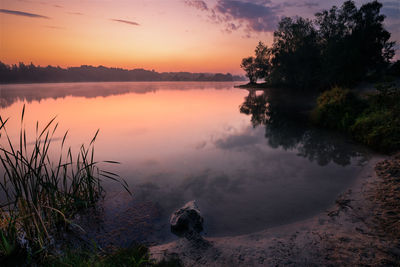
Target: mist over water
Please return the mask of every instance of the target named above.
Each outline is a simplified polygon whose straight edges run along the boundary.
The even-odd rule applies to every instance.
[[[7,128],[12,140],[18,141],[21,111],[25,103],[26,107],[25,123],[28,137],[34,134],[36,120],[43,126],[56,114],[59,125],[54,141],[56,147],[65,131],[69,130],[67,144],[76,152],[82,143],[89,143],[96,130],[101,129],[95,147],[97,160],[112,160],[122,162],[117,166],[103,166],[108,170],[119,173],[129,183],[133,196],[129,196],[118,185],[107,182],[105,186],[107,193],[103,206],[103,214],[88,234],[104,243],[111,242],[127,246],[132,240],[160,243],[174,238],[169,232],[169,215],[190,200],[196,200],[205,218],[205,231],[208,236],[222,236],[248,233],[310,217],[332,205],[336,197],[352,183],[369,157],[366,150],[353,144],[344,137],[321,131],[303,123],[293,103],[303,101],[276,96],[271,92],[250,92],[246,90],[233,88],[234,83],[156,82],[130,82],[126,83],[98,83],[2,85],[0,91],[0,113],[3,118],[10,118]],[[0,139],[2,146],[6,140]]]

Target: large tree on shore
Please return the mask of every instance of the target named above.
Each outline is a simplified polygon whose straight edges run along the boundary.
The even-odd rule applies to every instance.
[[[319,33],[322,65],[320,79],[326,84],[337,84],[350,85],[365,77],[366,74],[373,72],[378,72],[385,68],[390,60],[394,55],[394,42],[390,42],[390,33],[384,29],[383,23],[385,16],[379,13],[383,5],[376,1],[371,2],[363,5],[358,10],[353,1],[345,1],[340,9],[335,6],[328,10],[316,14],[316,18],[315,23]]]
[[[271,48],[266,49],[264,59],[257,61],[255,57],[246,61],[246,69],[254,71],[251,83],[262,77],[256,71],[261,69],[267,81],[271,84],[307,89],[312,88],[325,88],[335,85],[352,85],[371,74],[378,74],[387,67],[394,54],[394,42],[390,42],[390,33],[385,29],[383,24],[385,17],[380,11],[383,5],[375,0],[362,6],[358,9],[353,1],[345,1],[341,7],[334,6],[329,10],[325,10],[316,14],[314,20],[305,19],[300,17],[294,18],[284,18],[279,22],[278,27],[274,34],[274,40]]]
[[[256,69],[254,57],[250,56],[251,57],[243,58],[240,66],[241,66],[246,73],[246,75],[249,79],[250,83],[253,84],[257,82]]]
[[[293,86],[299,87],[314,86],[317,79],[317,72],[319,68],[320,53],[318,45],[318,36],[311,20],[300,18],[295,19],[289,18],[285,18],[280,21],[277,29],[274,33],[274,42],[271,51],[272,56],[271,63],[272,67],[270,81],[275,84],[287,84]]]
[[[250,79],[250,83],[256,83],[258,79],[265,79],[268,75],[270,68],[269,64],[270,58],[270,51],[267,46],[260,42],[259,42],[255,50],[255,56],[248,57],[242,59],[241,68],[245,69],[246,75]]]

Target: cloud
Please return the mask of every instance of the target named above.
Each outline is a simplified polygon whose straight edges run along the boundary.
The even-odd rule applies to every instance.
[[[77,12],[67,12],[68,14],[75,15],[81,15],[79,16],[83,15],[83,13]]]
[[[194,0],[186,0],[183,2],[187,5],[203,11],[207,11],[208,10],[208,6],[207,5],[204,1]]]
[[[319,7],[319,3],[317,2],[306,2],[300,5],[301,6],[309,8]]]
[[[49,25],[45,25],[44,27],[52,29],[66,29],[64,27],[56,26]]]
[[[195,145],[195,149],[199,150],[204,148],[205,146],[206,148],[207,142],[205,141],[201,141],[203,142],[199,142],[199,143]]]
[[[110,19],[113,21],[127,24],[135,26],[140,26],[140,24],[136,22],[132,21],[117,19]]]
[[[321,5],[317,2],[313,2],[309,1],[307,3],[307,1],[302,3],[300,2],[283,2],[282,4],[278,5],[280,8],[293,7],[305,7],[310,9],[313,8],[318,7]]]
[[[34,18],[50,19],[49,17],[32,13],[25,12],[12,10],[2,9],[0,9],[0,13],[3,13],[13,15],[29,17]]]
[[[393,7],[398,9],[400,8],[400,4],[399,2],[391,1],[387,1],[389,2],[385,2],[381,3],[383,4],[383,7]]]
[[[273,6],[270,6],[270,1],[256,2],[245,2],[239,1],[219,0],[214,10],[215,10],[217,15],[221,16],[224,21],[231,23],[234,21],[245,24],[249,31],[260,32],[264,32],[273,31],[278,21],[277,9]]]
[[[215,6],[211,8],[203,1],[186,0],[185,4],[199,10],[207,12],[211,21],[217,24],[222,24],[224,27],[224,31],[229,33],[244,28],[247,33],[254,32],[269,32],[274,30],[279,19],[278,12],[280,11],[278,6],[272,4],[270,0],[247,1],[239,0],[217,0]]]
[[[382,13],[386,15],[389,18],[395,19],[399,19],[400,17],[400,8],[395,8],[385,7],[382,9]]]

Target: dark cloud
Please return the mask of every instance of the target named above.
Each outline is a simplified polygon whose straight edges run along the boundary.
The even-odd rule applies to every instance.
[[[386,15],[388,18],[399,19],[400,19],[400,8],[392,7],[393,8],[388,7],[384,7],[382,10],[382,13]]]
[[[317,2],[306,2],[301,5],[304,7],[310,8],[319,7],[319,3]]]
[[[207,11],[208,10],[208,6],[207,5],[204,1],[194,0],[185,0],[184,3],[189,6],[194,7],[198,9],[203,11]]]
[[[249,31],[262,32],[273,31],[279,19],[277,13],[278,10],[274,7],[269,5],[269,1],[258,2],[227,1],[229,0],[219,0],[216,5],[214,9],[215,15],[220,17],[222,20],[231,24],[235,21],[245,25]],[[232,31],[235,28],[231,28]]]
[[[0,9],[0,13],[3,13],[13,15],[29,17],[34,18],[50,19],[49,17],[32,13],[25,12],[19,11],[14,10]]]
[[[57,5],[53,5],[54,7],[59,8],[63,8],[63,6]]]
[[[75,15],[81,15],[79,16],[83,15],[83,13],[77,12],[67,12],[68,14]]]
[[[240,1],[242,0],[218,0],[214,7],[210,8],[204,1],[200,1],[186,0],[185,2],[187,5],[209,13],[209,17],[212,22],[224,25],[225,32],[232,32],[244,27],[247,33],[254,32],[264,32],[273,31],[279,19],[278,17],[279,7],[272,5],[271,0]]]
[[[56,26],[49,25],[45,25],[44,27],[52,29],[66,29],[64,27]]]
[[[125,20],[119,19],[110,19],[113,21],[127,24],[135,26],[139,26],[140,24],[136,22],[132,21]]]
[[[393,7],[399,9],[400,9],[400,3],[395,1],[390,1],[386,2],[383,2],[383,7]]]
[[[321,5],[317,2],[312,2],[310,1],[306,2],[308,1],[304,2],[284,2],[276,7],[280,7],[282,10],[282,8],[291,7],[300,7],[313,8],[318,7]]]

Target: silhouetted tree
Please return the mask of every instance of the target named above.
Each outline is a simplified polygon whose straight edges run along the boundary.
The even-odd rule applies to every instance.
[[[257,74],[256,68],[255,61],[254,57],[250,56],[252,57],[243,58],[242,61],[241,65],[240,65],[246,73],[246,75],[249,79],[251,84],[252,83],[256,83],[257,82],[257,78],[256,74]]]
[[[329,10],[325,10],[315,15],[315,20],[300,18],[283,18],[279,23],[278,28],[274,33],[274,40],[271,48],[266,48],[260,41],[255,52],[264,56],[246,58],[242,63],[246,70],[251,71],[250,83],[264,75],[269,85],[283,85],[296,88],[326,88],[335,85],[352,85],[372,74],[379,74],[388,68],[394,55],[394,48],[395,42],[390,42],[390,33],[384,29],[383,24],[385,16],[379,13],[383,5],[376,1],[364,4],[358,9],[353,1],[347,1],[339,8],[334,6]]]
[[[259,42],[255,50],[255,55],[254,62],[256,70],[256,74],[257,79],[264,79],[268,76],[270,68],[270,63],[269,65],[270,59],[270,51],[266,45],[265,45],[261,42]]]
[[[102,66],[97,67],[85,65],[78,67],[71,67],[66,69],[50,66],[44,67],[36,66],[32,64],[26,65],[22,62],[17,65],[10,66],[0,62],[0,83],[19,83],[23,82],[27,83],[44,82],[72,82],[95,81],[236,81],[245,79],[241,76],[234,76],[229,73],[225,74],[219,73],[215,74],[205,73],[174,72],[162,73],[141,69],[128,70],[119,68],[109,68]]]
[[[353,1],[345,1],[340,9],[335,6],[330,9],[316,14],[316,25],[319,30],[322,65],[320,77],[324,84],[328,84],[351,85],[362,79],[369,73],[382,71],[388,64],[390,60],[394,55],[394,42],[390,42],[390,33],[383,28],[384,15],[380,14],[382,4],[375,1],[362,5],[358,10]]]
[[[314,28],[311,20],[300,18],[294,20],[291,18],[284,18],[279,23],[278,28],[274,33],[274,42],[271,51],[273,56],[271,62],[272,68],[269,82],[288,85],[294,87],[305,87],[315,85],[317,79],[316,75],[319,68],[320,52],[317,41],[318,37],[316,29]]]
[[[255,50],[255,57],[251,56],[252,57],[243,58],[241,65],[241,67],[246,72],[246,76],[250,79],[250,83],[256,83],[258,79],[264,79],[267,77],[270,67],[269,65],[270,51],[267,46],[260,42],[259,42]]]

